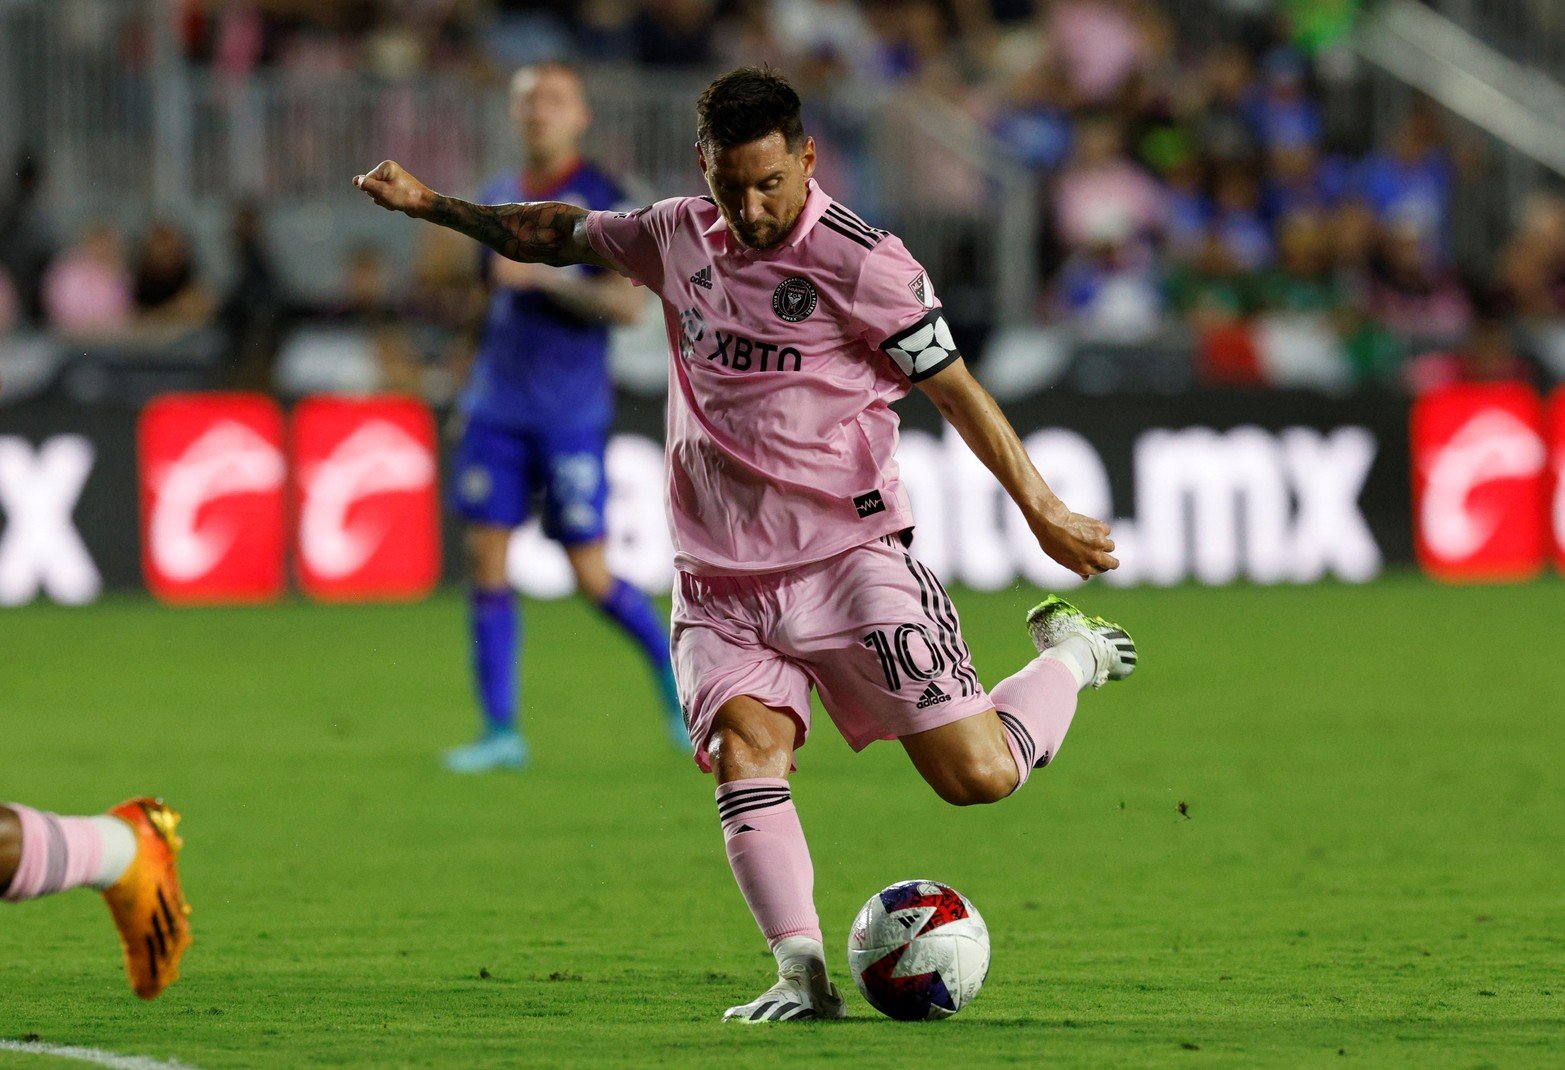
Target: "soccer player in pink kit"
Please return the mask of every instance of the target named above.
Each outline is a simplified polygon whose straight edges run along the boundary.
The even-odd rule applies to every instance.
[[[810,729],[812,687],[851,747],[897,738],[932,789],[954,805],[995,802],[1010,795],[1058,752],[1083,688],[1130,675],[1136,651],[1125,631],[1052,595],[1027,615],[1038,657],[986,693],[971,663],[954,607],[937,578],[908,551],[914,521],[894,457],[899,421],[888,405],[917,384],[1015,500],[1046,553],[1084,578],[1117,567],[1106,524],[1070,511],[1045,485],[1000,409],[964,367],[928,276],[897,239],[833,201],[813,180],[815,145],[802,129],[799,98],[785,80],[768,69],[743,68],[716,79],[697,101],[698,160],[712,197],[670,199],[630,213],[588,212],[559,202],[478,206],[436,194],[390,160],[353,181],[379,205],[459,230],[517,261],[605,265],[645,285],[662,299],[670,350],[667,499],[678,570],[670,644],[697,763],[715,774],[719,817],[734,877],[778,961],[778,982],[755,1000],[729,1009],[724,1019],[750,1022],[842,1017],[844,1001],[828,977],[813,893],[813,868],[786,777]]]

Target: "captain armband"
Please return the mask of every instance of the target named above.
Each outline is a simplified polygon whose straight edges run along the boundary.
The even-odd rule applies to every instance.
[[[881,347],[909,379],[916,382],[934,375],[960,357],[942,308],[936,306],[917,322],[887,339]]]

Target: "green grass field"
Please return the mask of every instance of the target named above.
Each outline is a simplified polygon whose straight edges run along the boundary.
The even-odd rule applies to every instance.
[[[137,792],[160,792],[185,813],[185,877],[197,940],[178,984],[150,1006],[129,995],[106,911],[90,892],[0,909],[0,1036],[167,1058],[200,1068],[812,1065],[859,1066],[1540,1066],[1565,1060],[1565,585],[1451,590],[1396,576],[1367,588],[1088,591],[1081,601],[1126,623],[1143,650],[1138,677],[1087,696],[1059,760],[1006,804],[958,811],[938,802],[892,743],[853,756],[824,720],[801,758],[794,790],[815,857],[818,904],[838,968],[851,917],[868,894],[897,879],[927,875],[958,886],[984,911],[995,940],[992,974],[980,999],[953,1021],[912,1025],[884,1021],[854,994],[849,1022],[774,1028],[723,1026],[720,1011],[769,984],[770,964],[725,864],[708,781],[664,747],[646,679],[630,648],[578,603],[528,604],[525,706],[535,766],[525,774],[461,780],[437,771],[436,752],[470,732],[461,600],[453,594],[417,606],[173,611],[123,597],[81,611],[42,607],[0,613],[0,796],[71,813],[98,809]],[[981,674],[991,684],[1031,653],[1019,620],[1033,592],[956,595]],[[0,1052],[0,1066],[60,1066],[61,1060]]]

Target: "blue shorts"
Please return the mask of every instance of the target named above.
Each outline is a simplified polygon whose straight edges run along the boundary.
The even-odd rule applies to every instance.
[[[606,433],[599,428],[570,428],[526,431],[510,430],[470,417],[455,453],[451,498],[453,510],[468,522],[515,528],[528,521],[534,499],[541,498],[544,534],[564,545],[573,546],[600,540],[605,536],[604,512],[607,499],[607,483],[604,468]]]

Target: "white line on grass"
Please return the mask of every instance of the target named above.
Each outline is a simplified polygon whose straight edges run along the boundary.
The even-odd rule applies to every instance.
[[[173,1060],[161,1060],[144,1056],[123,1055],[107,1051],[83,1047],[54,1045],[38,1042],[0,1040],[0,1051],[11,1051],[70,1059],[94,1064],[116,1070],[197,1070]]]

